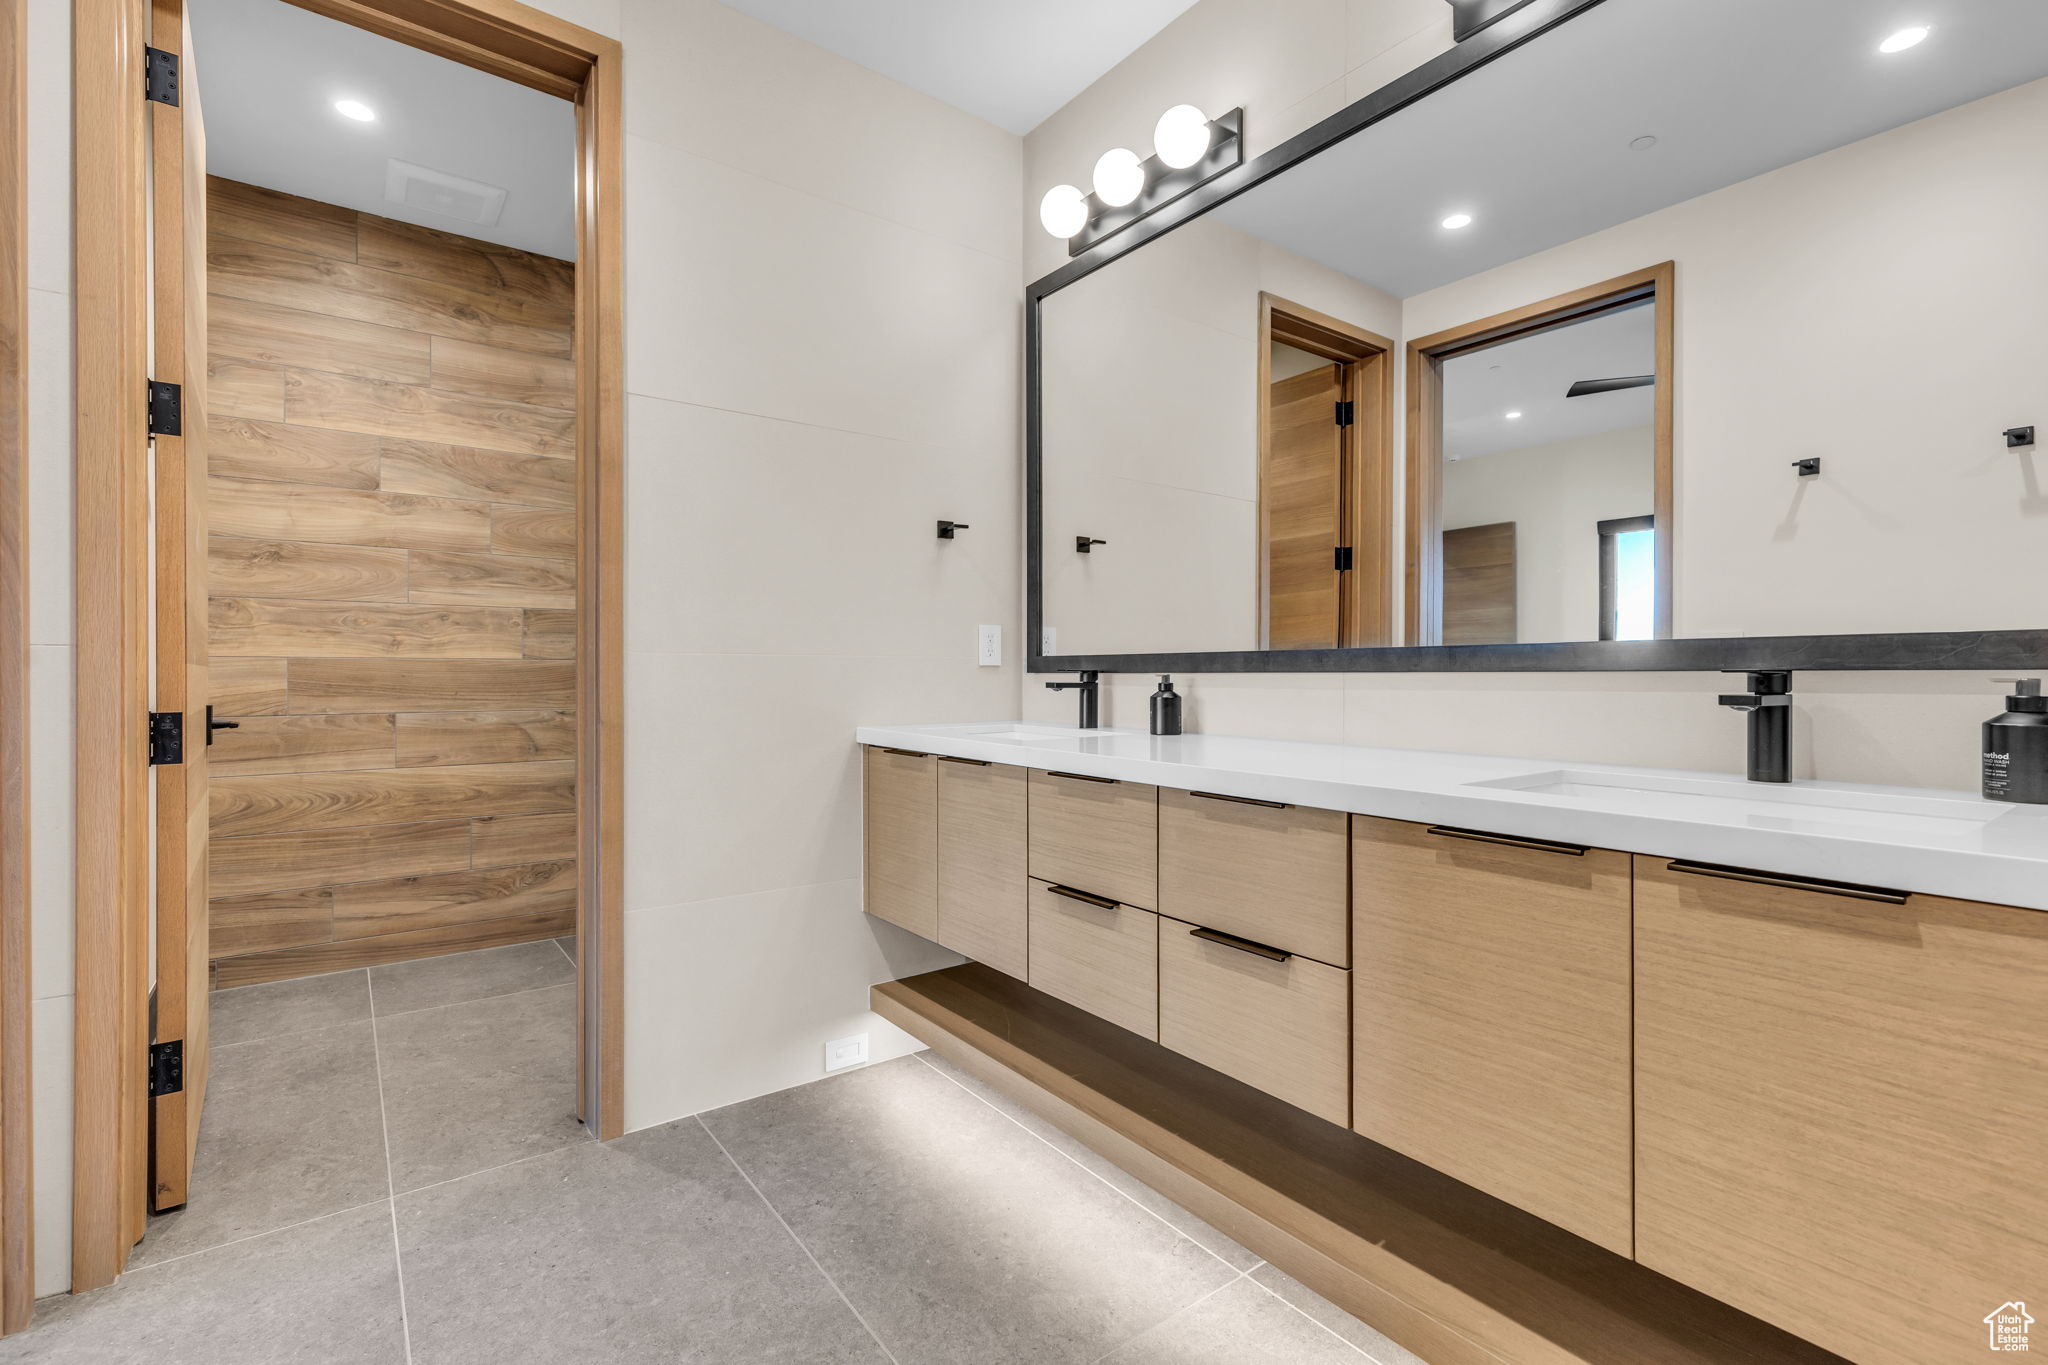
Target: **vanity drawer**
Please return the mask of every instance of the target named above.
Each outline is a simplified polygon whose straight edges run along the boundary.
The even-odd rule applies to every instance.
[[[864,907],[866,912],[924,937],[934,938],[938,927],[937,805],[937,761],[929,754],[869,746],[865,752]]]
[[[1158,917],[1151,912],[1034,879],[1030,882],[1029,985],[1151,1040],[1158,1040]]]
[[[1089,892],[1125,904],[1153,910],[1157,905],[1157,790],[1154,786],[1034,770],[1029,775],[1029,876]]]
[[[1350,965],[1348,825],[1345,813],[1163,788],[1159,790],[1159,912],[1341,967]]]
[[[1340,1126],[1350,1124],[1350,972],[1302,956],[1286,955],[1280,960],[1255,950],[1265,945],[1233,946],[1200,936],[1214,931],[1161,916],[1159,923],[1159,1040],[1162,1045]]]
[[[1019,979],[1026,977],[1027,908],[1026,885],[1026,769],[943,756],[938,759],[938,885],[937,942],[966,956]]]

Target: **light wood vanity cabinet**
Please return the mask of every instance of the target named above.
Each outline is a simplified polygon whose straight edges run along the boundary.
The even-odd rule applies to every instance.
[[[1340,967],[1350,963],[1348,819],[1345,813],[1161,787],[1158,798],[1159,905],[1160,913]]]
[[[940,756],[937,767],[937,942],[1020,980],[1027,975],[1027,927],[1026,864],[1027,776],[1023,768]]]
[[[1353,818],[1355,998],[1354,1045],[1354,1130],[1623,1255],[1632,1249],[1631,1116],[1631,867],[1628,853],[1517,840],[1361,816]]]
[[[1124,904],[1151,910],[1157,907],[1157,871],[1158,849],[1157,789],[1153,786],[1037,770],[1029,771],[1029,871],[1032,878],[1081,890]]]
[[[938,813],[937,761],[933,755],[871,746],[865,750],[864,905],[866,912],[926,938],[935,938],[938,930]]]
[[[1898,903],[1689,872],[1663,858],[1636,858],[1637,1256],[1644,1264],[1865,1365],[1933,1365],[1984,1358],[1989,1338],[1982,1319],[2008,1299],[2026,1300],[2045,1324],[2048,1295],[2048,913],[1914,895]]]
[[[1030,883],[1029,985],[1148,1039],[1159,1040],[1159,918],[1150,911],[1034,879]]]

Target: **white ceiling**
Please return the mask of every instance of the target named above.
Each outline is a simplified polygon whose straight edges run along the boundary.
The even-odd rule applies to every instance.
[[[1445,452],[1448,459],[1461,460],[1536,447],[1622,428],[1648,425],[1653,419],[1654,389],[1650,386],[1566,399],[1566,391],[1574,381],[1646,374],[1654,371],[1654,305],[1647,303],[1447,360],[1443,366]],[[1508,419],[1507,412],[1521,412],[1521,418]]]
[[[569,103],[276,0],[191,0],[195,61],[210,173],[308,198],[566,259],[574,257],[575,124]],[[496,226],[483,226],[390,201],[386,196],[388,161],[393,158],[508,191]],[[353,122],[334,111],[334,101],[358,99],[377,112],[374,123]]]
[[[1403,298],[2048,74],[2048,2],[2025,0],[1608,0],[1214,212],[1233,225]],[[1878,42],[1909,23],[1933,25],[1931,37],[1903,53],[1880,55]],[[1455,232],[1438,226],[1454,211],[1473,214],[1473,225]],[[1629,148],[1643,134],[1659,140],[1648,151]]]
[[[1026,134],[1194,4],[1194,0],[725,0],[728,5],[1016,134]]]

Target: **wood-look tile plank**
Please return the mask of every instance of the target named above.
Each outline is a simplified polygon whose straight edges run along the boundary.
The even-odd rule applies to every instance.
[[[400,549],[214,536],[208,541],[208,591],[219,596],[285,597],[366,602],[404,602],[407,588],[407,553]]]
[[[242,240],[209,240],[209,293],[214,296],[246,299],[356,320],[558,356],[571,355],[573,311],[505,291],[485,292]]]
[[[525,610],[525,635],[524,656],[531,659],[570,659],[574,658],[576,613],[573,609],[530,609]]]
[[[490,512],[487,504],[404,494],[223,479],[209,480],[208,511],[210,529],[217,535],[432,550],[489,550]]]
[[[488,292],[508,291],[534,298],[572,317],[574,302],[574,263],[363,213],[358,218],[358,260],[364,265],[424,279],[453,283]]]
[[[430,383],[433,388],[480,398],[510,401],[572,411],[576,405],[576,366],[572,359],[484,345],[447,337],[431,338],[431,378],[405,381]]]
[[[361,939],[351,939],[215,960],[215,987],[219,989],[325,973],[564,936],[575,931],[574,911],[556,911],[537,915],[522,915]]]
[[[522,620],[516,609],[387,603],[341,603],[217,596],[209,599],[208,650],[214,655],[350,658],[519,658],[523,647]]]
[[[206,402],[207,414],[272,421],[282,421],[285,415],[284,396],[284,371],[278,367],[209,357]]]
[[[209,701],[220,717],[283,715],[287,708],[286,660],[282,659],[225,658],[208,662]]]
[[[574,559],[563,559],[418,551],[412,555],[409,576],[409,597],[412,602],[555,608],[572,608],[575,604]]]
[[[576,548],[576,520],[574,512],[566,509],[517,507],[500,504],[494,506],[492,517],[492,550],[494,554],[557,557],[573,560]]]
[[[470,822],[458,819],[210,840],[211,891],[220,896],[263,893],[356,880],[447,872],[468,867],[470,855]]]
[[[250,774],[385,768],[393,766],[396,726],[390,714],[346,714],[239,718],[236,729],[219,731],[208,754],[209,771],[214,778]]]
[[[358,883],[334,887],[334,937],[339,940],[398,933],[510,916],[572,911],[576,905],[577,879],[574,861],[553,861],[418,877]]]
[[[207,454],[209,473],[217,477],[301,483],[357,489],[376,489],[378,480],[379,439],[365,434],[287,425],[281,422],[234,417],[216,412],[207,414]]]
[[[523,711],[434,712],[399,715],[397,725],[397,767],[519,762],[571,758],[575,752],[574,716],[568,711],[527,710]]]
[[[330,941],[333,936],[332,892],[324,886],[298,890],[216,898],[209,903],[209,955],[215,958]]]
[[[402,438],[387,438],[382,441],[381,487],[388,491],[496,502],[566,508],[575,506],[575,467],[572,461],[558,457],[523,454]]]
[[[575,676],[572,662],[534,659],[473,661],[294,659],[289,664],[290,702],[295,713],[551,708],[564,710],[574,704]]]
[[[356,256],[356,214],[351,210],[216,176],[207,177],[207,226],[209,238],[223,236],[286,247],[342,261],[353,261]]]
[[[574,450],[574,415],[557,410],[503,401],[471,398],[413,385],[395,384],[292,368],[284,374],[284,412],[291,422],[357,431],[389,437],[422,439],[530,454],[572,455]]]
[[[540,860],[574,859],[577,855],[576,815],[570,812],[557,814],[486,817],[472,822],[473,845],[472,866],[480,868],[501,866]]]
[[[218,357],[256,363],[342,373],[369,379],[426,385],[432,377],[431,346],[434,339],[423,333],[226,296],[209,299],[208,333],[210,353]],[[477,348],[493,354],[527,358],[542,364],[573,365],[569,362],[518,352]]]
[[[211,828],[217,838],[492,815],[557,812],[573,808],[575,764],[569,760],[311,774],[289,774],[220,778],[211,784]]]

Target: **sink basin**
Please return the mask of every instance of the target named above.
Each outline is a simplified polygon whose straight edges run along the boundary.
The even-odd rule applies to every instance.
[[[2012,812],[2012,808],[1959,795],[1916,795],[1749,782],[1741,779],[1560,769],[1468,784],[1475,787],[1517,791],[1564,800],[1597,801],[1651,815],[1738,822],[1758,828],[1880,831],[1935,838],[1972,835],[1982,825]]]

